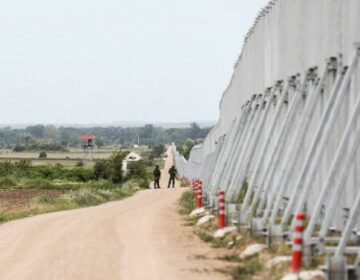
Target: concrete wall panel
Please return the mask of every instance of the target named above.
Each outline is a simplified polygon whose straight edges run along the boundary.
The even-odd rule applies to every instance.
[[[265,9],[263,13],[249,33],[238,60],[235,65],[233,77],[221,100],[219,125],[220,135],[224,134],[232,120],[238,113],[241,106],[254,94],[262,93],[266,87],[272,86],[275,81],[285,79],[289,76],[298,73],[303,73],[308,67],[318,66],[320,73],[325,65],[325,59],[342,53],[345,64],[349,63],[353,50],[353,43],[360,40],[360,1],[356,0],[278,0],[269,9]]]

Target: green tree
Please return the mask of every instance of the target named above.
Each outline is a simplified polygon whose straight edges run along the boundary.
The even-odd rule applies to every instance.
[[[104,144],[105,144],[103,139],[100,138],[96,140],[96,146],[99,147],[99,148],[104,146]]]
[[[36,125],[32,126],[26,127],[26,131],[27,131],[32,135],[38,138],[44,138],[45,136],[45,126],[41,125]]]
[[[109,179],[110,177],[110,165],[108,160],[98,160],[100,161],[96,161],[96,162],[93,169],[94,175],[97,180],[102,179]]]
[[[128,162],[128,167],[127,165],[128,172],[128,176],[131,177],[139,178],[143,178],[145,179],[147,177],[146,166],[145,162],[142,160],[134,162]]]
[[[111,179],[113,183],[119,183],[121,182],[123,177],[122,166],[123,161],[127,155],[129,153],[120,150],[113,153],[111,157],[109,158],[110,170],[110,179]]]
[[[13,149],[14,152],[20,152],[25,151],[26,147],[25,149],[25,146],[18,144],[16,144]]]
[[[152,147],[152,151],[150,155],[151,158],[158,158],[162,156],[165,150],[165,146],[163,144],[159,144],[157,145],[156,145]]]
[[[192,139],[196,139],[199,138],[201,131],[201,129],[199,125],[195,122],[194,122],[190,124],[191,129],[190,130],[190,136]]]
[[[184,145],[178,147],[178,149],[179,153],[183,155],[186,159],[189,159],[192,148],[197,144],[197,142],[191,139],[188,139],[185,143]]]
[[[45,151],[41,151],[39,154],[39,159],[46,159],[47,157],[47,153]]]
[[[23,177],[28,176],[31,170],[32,165],[31,160],[27,159],[21,159],[20,161],[16,162],[15,163],[15,168],[18,176]]]
[[[0,176],[4,177],[7,176],[12,175],[14,171],[15,166],[10,161],[6,161],[4,162],[0,162]]]
[[[45,136],[46,138],[55,140],[58,139],[59,134],[58,133],[58,129],[53,125],[47,125],[45,128]]]

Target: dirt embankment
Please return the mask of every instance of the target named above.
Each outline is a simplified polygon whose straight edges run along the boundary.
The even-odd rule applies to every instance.
[[[7,211],[13,211],[20,210],[28,205],[32,198],[37,196],[44,195],[48,197],[55,197],[61,195],[66,192],[62,190],[36,190],[32,189],[30,190],[0,190],[0,209],[3,209]]]

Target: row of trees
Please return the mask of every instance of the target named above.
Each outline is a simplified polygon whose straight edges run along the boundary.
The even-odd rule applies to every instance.
[[[208,133],[211,128],[200,128],[197,123],[193,123],[187,128],[171,128],[167,129],[150,125],[146,125],[142,127],[122,128],[124,127],[98,127],[86,128],[64,127],[57,127],[50,125],[39,125],[29,126],[24,129],[18,129],[4,128],[0,129],[0,147],[5,148],[12,148],[17,151],[28,150],[60,150],[80,145],[79,136],[83,134],[94,134],[97,138],[96,144],[100,147],[106,145],[121,145],[125,147],[135,144],[140,140],[140,144],[152,146],[174,142],[181,146],[189,139],[195,140],[204,138]]]

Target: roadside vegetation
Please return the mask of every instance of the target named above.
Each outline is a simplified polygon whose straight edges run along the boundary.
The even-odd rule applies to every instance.
[[[233,231],[220,238],[213,235],[218,228],[217,219],[213,219],[201,225],[196,225],[201,216],[190,218],[189,215],[196,207],[193,193],[190,189],[182,195],[178,202],[179,213],[183,215],[185,221],[184,225],[193,227],[194,233],[203,241],[207,243],[214,248],[219,249],[216,259],[225,263],[222,268],[215,271],[228,275],[235,280],[267,279],[272,280],[279,280],[286,274],[290,272],[290,267],[289,262],[281,262],[270,265],[270,261],[280,256],[287,257],[291,255],[291,250],[289,246],[279,241],[273,243],[270,249],[266,248],[252,255],[245,257],[240,256],[250,245],[259,244],[265,244],[264,238],[250,236],[248,230]],[[196,256],[199,258],[207,258],[207,256]]]
[[[188,215],[195,209],[196,205],[194,198],[194,195],[192,191],[187,191],[183,193],[179,200],[179,213],[183,215]]]
[[[13,162],[8,161],[0,162],[0,222],[4,222],[43,213],[97,205],[106,202],[125,198],[130,196],[138,190],[148,188],[152,177],[152,171],[156,164],[162,164],[162,158],[161,157],[164,152],[164,146],[162,146],[162,152],[159,156],[155,158],[151,150],[147,151],[142,154],[142,160],[128,164],[128,173],[124,176],[122,170],[122,163],[124,159],[129,152],[122,150],[114,151],[112,155],[107,159],[97,160],[93,167],[81,166],[67,167],[60,164],[39,166],[33,166],[31,160],[26,159]]]

